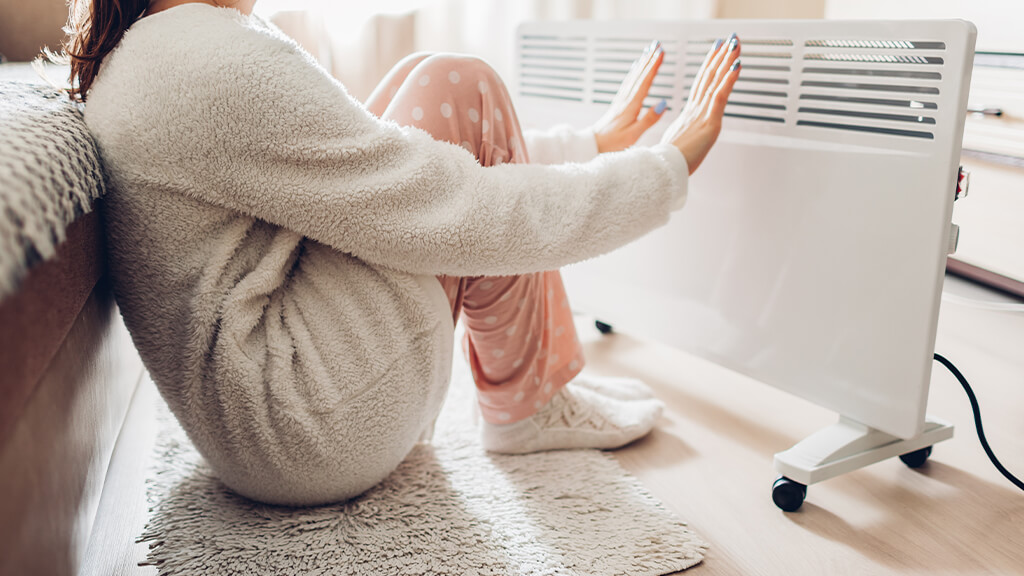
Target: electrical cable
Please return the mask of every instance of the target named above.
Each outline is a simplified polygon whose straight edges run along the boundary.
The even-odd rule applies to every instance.
[[[983,430],[979,404],[973,391],[966,379],[956,367],[948,360],[940,354],[935,353],[933,358],[947,368],[959,382],[966,392],[972,407],[977,433],[981,444],[988,457],[1000,473],[1016,486],[1024,491],[1024,483],[1005,468],[997,458],[990,447],[988,443]]]

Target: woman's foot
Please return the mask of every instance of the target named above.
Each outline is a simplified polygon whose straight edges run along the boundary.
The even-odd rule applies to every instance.
[[[654,399],[624,401],[608,397],[571,382],[552,397],[551,401],[531,417],[511,424],[493,424],[485,421],[482,430],[482,442],[485,449],[492,452],[511,454],[520,454],[550,450],[590,448],[615,449],[637,440],[650,432],[663,411],[663,403]]]
[[[607,397],[622,401],[645,400],[654,399],[654,394],[650,387],[638,379],[617,377],[600,377],[587,374],[578,374],[571,382],[574,386],[583,387]]]

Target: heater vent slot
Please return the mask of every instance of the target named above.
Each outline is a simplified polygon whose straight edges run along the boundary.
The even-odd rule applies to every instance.
[[[890,135],[930,139],[934,139],[934,135],[930,132],[908,130],[888,128],[876,126],[822,122],[806,120],[799,120],[796,125],[801,126],[824,128],[863,132],[867,132]]]
[[[833,68],[805,67],[803,70],[804,74],[815,74],[838,75],[878,77],[891,77],[936,80],[941,80],[941,74],[937,72],[927,72],[904,70],[862,69],[858,68]]]
[[[801,85],[807,87],[839,88],[841,89],[889,92],[903,92],[908,93],[931,94],[938,95],[939,91],[937,87],[923,86],[892,85],[886,84],[876,84],[845,82],[815,81],[803,81]]]
[[[927,116],[917,116],[868,112],[864,112],[852,110],[837,110],[821,108],[807,107],[800,107],[797,112],[808,114],[813,114],[854,117],[859,118],[865,118],[934,125],[936,123],[934,118]]]
[[[809,40],[805,42],[805,46],[812,47],[874,49],[905,50],[945,50],[945,42],[925,41],[885,40],[846,40],[830,39],[828,40]]]
[[[804,60],[816,60],[832,62],[857,62],[880,63],[903,64],[940,65],[944,63],[943,57],[933,56],[901,55],[885,54],[861,54],[839,53],[808,53],[803,56]]]
[[[801,94],[800,99],[863,104],[868,104],[893,107],[902,107],[914,109],[926,109],[933,110],[937,109],[937,104],[933,102],[925,102],[913,100],[906,100],[875,98],[852,97],[818,94]]]

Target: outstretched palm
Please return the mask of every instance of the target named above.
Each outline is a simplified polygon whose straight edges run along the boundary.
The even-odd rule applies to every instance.
[[[739,41],[735,34],[725,41],[717,41],[708,54],[694,80],[685,107],[664,133],[662,142],[674,145],[681,151],[686,159],[691,174],[697,169],[715,142],[721,130],[723,113],[729,96],[740,72],[739,56],[740,52]]]

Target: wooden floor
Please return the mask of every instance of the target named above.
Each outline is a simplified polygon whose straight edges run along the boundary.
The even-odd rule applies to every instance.
[[[689,576],[736,575],[844,575],[971,574],[1024,575],[1024,493],[1005,480],[987,459],[977,439],[968,400],[957,381],[938,364],[933,372],[929,413],[955,423],[955,438],[936,445],[930,461],[915,471],[894,459],[809,487],[807,501],[797,513],[782,513],[770,500],[774,455],[837,419],[830,412],[667,347],[625,335],[600,336],[595,329],[582,329],[590,369],[603,374],[636,376],[648,382],[668,406],[667,414],[652,436],[616,453],[620,462],[712,545],[703,564],[686,572]],[[991,312],[944,301],[936,349],[960,368],[979,396],[989,443],[1009,469],[1024,478],[1024,313]],[[953,280],[946,285],[970,296],[989,297]]]
[[[986,458],[975,435],[968,401],[958,383],[939,366],[932,379],[930,412],[957,425],[955,438],[936,446],[930,462],[913,471],[895,459],[810,487],[804,507],[797,513],[783,513],[771,502],[770,491],[774,478],[773,455],[836,419],[830,412],[667,347],[626,335],[600,336],[585,319],[580,324],[590,369],[597,373],[635,376],[649,382],[668,407],[666,415],[651,436],[616,453],[618,460],[711,545],[704,563],[687,571],[687,576],[745,575],[1024,575],[1024,494],[1001,477]],[[991,312],[945,302],[941,313],[937,350],[953,360],[974,386],[981,403],[989,441],[1011,471],[1024,476],[1024,313]],[[156,432],[152,412],[156,392],[151,384],[139,388],[115,455],[81,575],[156,574],[155,568],[136,565],[145,558],[145,546],[133,543],[145,523],[144,470]],[[953,280],[946,285],[971,297],[992,297]]]

